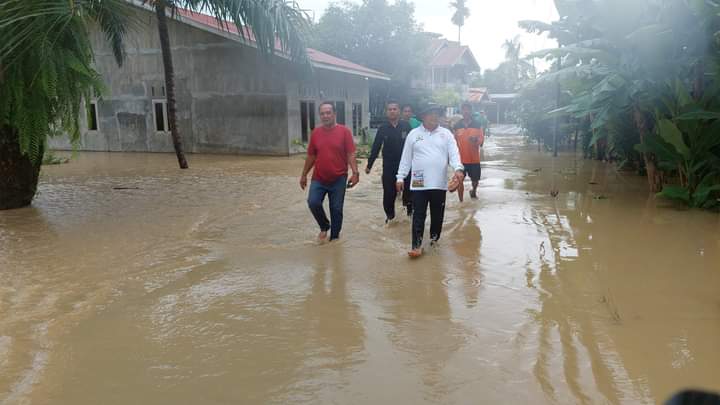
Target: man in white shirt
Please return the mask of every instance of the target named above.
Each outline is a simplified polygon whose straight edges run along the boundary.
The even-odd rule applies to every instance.
[[[443,108],[437,105],[430,105],[420,113],[423,124],[409,133],[404,146],[397,175],[396,187],[400,192],[404,186],[404,180],[412,167],[410,187],[413,192],[413,201],[412,248],[408,253],[411,258],[419,257],[423,254],[422,244],[428,203],[430,205],[431,223],[430,227],[431,245],[438,241],[441,234],[447,190],[454,191],[464,178],[464,170],[453,134],[447,129],[439,126],[439,119]],[[449,185],[447,178],[447,169],[448,165],[453,168],[454,174]]]

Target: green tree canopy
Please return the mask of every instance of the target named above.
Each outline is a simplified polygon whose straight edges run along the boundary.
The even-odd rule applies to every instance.
[[[371,81],[371,96],[370,111],[373,116],[382,116],[385,102],[389,99],[416,104],[429,96],[412,89],[412,80],[423,75],[423,61],[431,37],[421,31],[421,27],[414,18],[414,5],[409,0],[398,0],[391,4],[386,0],[364,0],[359,4],[346,2],[330,4],[320,20],[314,25],[312,46],[320,50],[371,68],[387,74],[393,79],[389,82]]]

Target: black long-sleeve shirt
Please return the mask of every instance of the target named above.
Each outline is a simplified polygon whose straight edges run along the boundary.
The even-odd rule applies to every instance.
[[[405,121],[399,121],[397,126],[394,126],[388,122],[384,124],[378,129],[371,151],[367,167],[371,169],[382,148],[383,166],[391,169],[396,170],[400,162],[405,140],[411,129],[410,125]]]

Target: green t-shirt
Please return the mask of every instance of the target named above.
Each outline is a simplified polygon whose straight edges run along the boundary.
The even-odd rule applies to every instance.
[[[411,117],[409,121],[409,122],[411,129],[414,129],[418,127],[422,124],[421,121],[414,117]]]
[[[481,127],[484,131],[488,128],[489,124],[489,120],[485,117],[483,117],[479,112],[478,114],[477,112],[473,114],[473,118],[478,121],[481,125]]]

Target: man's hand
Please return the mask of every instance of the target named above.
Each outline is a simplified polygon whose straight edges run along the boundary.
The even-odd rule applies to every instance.
[[[396,183],[396,190],[399,194],[400,193],[403,191],[404,187],[404,183],[403,181],[399,181],[397,182]]]
[[[305,190],[307,186],[307,176],[305,175],[303,176],[301,176],[300,179],[299,183],[302,190]]]
[[[459,183],[461,184],[464,181],[465,175],[464,171],[455,171],[454,175],[454,179]]]
[[[365,173],[369,175],[371,171],[371,168],[370,167],[366,167],[365,172]]]
[[[455,173],[448,183],[448,191],[450,192],[454,192],[462,185],[464,178],[464,172],[462,171],[456,171]]]
[[[356,172],[351,176],[348,187],[349,186],[351,188],[358,184],[359,182],[359,174],[360,173]]]

